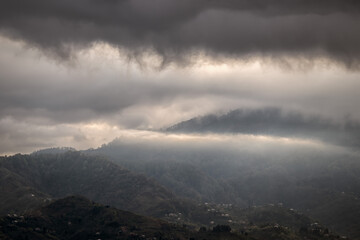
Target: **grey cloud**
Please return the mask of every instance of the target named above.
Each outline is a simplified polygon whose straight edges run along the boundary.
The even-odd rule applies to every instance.
[[[91,46],[92,43],[100,41],[109,43],[116,47],[128,49],[130,55],[135,56],[145,51],[154,51],[163,57],[164,63],[173,62],[181,63],[189,60],[193,54],[201,50],[214,57],[220,55],[229,55],[236,58],[254,54],[275,57],[301,54],[310,59],[318,56],[327,57],[352,67],[358,67],[360,54],[359,40],[360,34],[358,30],[360,2],[350,0],[335,0],[321,1],[299,0],[290,1],[280,0],[263,1],[237,0],[218,1],[214,0],[109,0],[105,1],[95,0],[64,1],[44,0],[23,1],[17,0],[4,0],[0,12],[0,28],[3,34],[25,41],[61,58],[69,59],[74,51]]]
[[[0,151],[3,155],[3,153],[29,152],[34,151],[34,149],[49,147],[53,146],[58,139],[71,134],[69,130],[65,128],[59,129],[46,125],[42,126],[34,125],[28,122],[23,122],[15,121],[11,118],[2,118],[0,121],[0,133],[1,137],[0,142]],[[57,139],[54,137],[56,135]]]
[[[209,94],[206,90],[202,90],[197,87],[193,87],[187,82],[180,84],[161,84],[154,83],[153,79],[146,79],[139,80],[139,76],[119,80],[114,77],[115,73],[106,79],[103,79],[99,76],[91,76],[87,78],[83,76],[61,74],[57,75],[50,71],[48,76],[57,79],[38,79],[36,74],[30,74],[25,79],[15,74],[4,81],[0,82],[0,117],[11,116],[19,120],[29,118],[41,118],[46,119],[52,122],[65,123],[84,122],[96,119],[111,119],[114,114],[118,114],[125,109],[139,105],[148,105],[150,109],[167,102],[172,103],[177,97],[186,98],[199,96]],[[10,75],[6,69],[2,70]],[[210,91],[214,92],[214,88]]]
[[[96,58],[92,59],[90,54],[82,55],[79,59],[82,64],[73,69],[65,68],[52,62],[48,63],[46,58],[38,59],[32,50],[23,51],[20,55],[14,53],[21,51],[21,47],[7,40],[2,40],[0,46],[0,70],[1,74],[0,89],[0,119],[9,116],[21,121],[33,119],[47,123],[73,123],[97,121],[103,121],[116,125],[133,128],[139,127],[144,128],[148,127],[157,128],[199,115],[208,113],[221,109],[225,111],[241,107],[281,106],[287,109],[295,108],[303,112],[315,112],[337,118],[352,112],[355,119],[360,119],[358,102],[359,98],[358,91],[360,84],[358,80],[358,73],[349,73],[343,70],[334,74],[315,74],[311,72],[311,82],[306,74],[298,73],[273,73],[265,74],[260,71],[254,70],[242,72],[243,65],[237,67],[229,72],[209,74],[207,69],[176,69],[159,72],[155,71],[127,73],[126,67],[119,67],[124,62],[113,58],[107,59],[96,51]],[[95,66],[96,70],[90,70]]]
[[[29,119],[35,119],[46,122],[65,123],[90,122],[94,120],[103,120],[115,123],[119,120],[115,116],[121,115],[124,110],[144,106],[136,115],[130,114],[128,121],[122,119],[121,123],[135,127],[144,124],[144,116],[138,116],[147,111],[148,115],[153,116],[158,106],[174,104],[177,100],[202,98],[206,96],[216,95],[220,96],[232,93],[227,89],[220,89],[216,86],[209,86],[205,89],[202,84],[195,84],[189,74],[171,73],[166,76],[166,81],[157,79],[158,73],[144,75],[139,73],[129,74],[122,68],[113,68],[118,63],[106,62],[102,65],[103,58],[92,61],[88,59],[88,55],[82,57],[81,59],[85,66],[70,70],[54,64],[49,64],[43,59],[36,59],[36,55],[30,51],[23,52],[21,56],[13,54],[20,50],[15,45],[3,43],[0,49],[7,53],[0,56],[0,70],[1,74],[0,89],[0,119],[9,116],[22,121]],[[92,64],[99,67],[93,71],[89,70]],[[237,94],[242,91],[237,91],[231,95]]]

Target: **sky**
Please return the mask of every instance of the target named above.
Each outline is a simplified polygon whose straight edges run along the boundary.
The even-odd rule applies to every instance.
[[[345,120],[360,121],[360,30],[360,2],[353,0],[267,0],[80,0],[76,1],[34,0],[29,1],[3,0],[0,15],[0,154],[28,153],[41,148],[67,146],[83,149],[99,146],[121,136],[136,134],[141,138],[147,130],[158,130],[197,116],[226,113],[234,109],[254,109],[275,107],[288,111],[295,111],[304,116],[316,115],[340,123]]]

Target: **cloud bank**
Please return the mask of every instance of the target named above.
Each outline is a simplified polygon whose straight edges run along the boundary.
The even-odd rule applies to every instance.
[[[0,30],[2,34],[12,38],[24,41],[30,45],[38,47],[51,56],[61,59],[71,59],[76,52],[98,42],[105,42],[119,49],[125,50],[132,57],[141,59],[144,52],[150,52],[161,57],[161,66],[171,63],[182,64],[189,64],[193,57],[204,54],[212,58],[231,57],[237,59],[247,59],[257,56],[284,59],[295,56],[307,59],[320,58],[327,58],[352,68],[359,67],[360,49],[360,33],[358,29],[360,18],[360,2],[353,0],[329,0],[325,1],[295,0],[290,1],[280,0],[263,1],[253,0],[151,0],[82,0],[76,1],[34,0],[30,1],[4,0],[0,11]]]

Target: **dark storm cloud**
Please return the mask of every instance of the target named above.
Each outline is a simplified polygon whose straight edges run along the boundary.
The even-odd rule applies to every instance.
[[[213,57],[220,56],[242,57],[252,55],[264,55],[272,57],[301,55],[306,58],[327,57],[345,64],[349,67],[358,67],[360,52],[360,33],[358,29],[360,21],[360,1],[342,0],[313,1],[307,0],[272,0],[268,1],[250,0],[131,0],[82,0],[76,1],[34,0],[30,1],[12,0],[4,0],[0,9],[0,27],[3,33],[11,37],[23,40],[44,50],[48,53],[66,59],[75,51],[89,46],[93,43],[100,41],[109,43],[119,48],[128,50],[131,55],[137,56],[148,50],[154,51],[163,57],[163,64],[174,61],[178,63],[186,62],[192,54],[202,51]]]

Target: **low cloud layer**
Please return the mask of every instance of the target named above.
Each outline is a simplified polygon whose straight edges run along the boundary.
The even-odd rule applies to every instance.
[[[178,64],[189,64],[194,56],[204,54],[211,57],[229,57],[237,59],[247,59],[259,56],[265,56],[282,60],[294,56],[308,59],[327,58],[352,68],[359,67],[360,51],[360,34],[357,30],[360,20],[360,2],[351,0],[335,0],[323,1],[297,0],[293,1],[273,0],[269,1],[231,0],[220,1],[216,0],[152,0],[115,0],[101,1],[95,0],[65,1],[45,0],[22,1],[4,0],[0,12],[0,32],[9,37],[24,41],[30,45],[40,48],[47,54],[60,59],[69,59],[79,50],[90,47],[93,43],[104,42],[124,51],[133,57],[141,59],[145,52],[151,52],[161,57],[160,66],[174,62]]]
[[[315,114],[342,126],[344,119],[350,119],[357,124],[360,120],[359,90],[360,34],[358,28],[360,20],[360,2],[351,0],[312,1],[308,0],[151,0],[83,0],[75,1],[35,0],[29,1],[3,0],[0,10],[0,153],[29,152],[45,147],[72,146],[79,148],[95,147],[112,140],[128,130],[154,130],[168,127],[182,121],[211,113],[225,113],[235,109],[261,109],[274,106],[287,112],[296,111],[301,117],[306,118]]]
[[[212,65],[181,69],[170,69],[162,71],[142,71],[113,54],[114,50],[101,44],[80,56],[78,65],[72,68],[56,64],[41,56],[36,50],[30,49],[24,51],[22,45],[5,39],[0,39],[0,68],[1,72],[0,93],[0,118],[11,117],[15,119],[50,124],[93,122],[101,122],[133,128],[162,128],[196,116],[219,111],[226,112],[235,108],[250,107],[278,106],[287,109],[295,109],[302,112],[318,113],[333,118],[342,118],[351,113],[355,119],[360,119],[359,95],[357,90],[360,86],[358,73],[351,73],[338,68],[320,68],[307,72],[284,72],[274,67],[262,67],[255,64],[232,64],[221,66]]]

